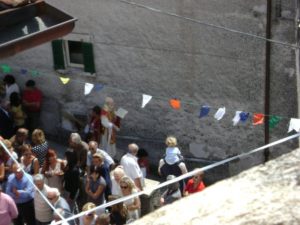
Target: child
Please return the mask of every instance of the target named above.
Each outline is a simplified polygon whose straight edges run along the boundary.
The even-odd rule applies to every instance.
[[[177,146],[177,140],[174,136],[170,136],[166,138],[166,142],[165,142],[167,146],[165,155],[165,159],[167,163],[171,165],[176,163],[182,160],[183,160],[183,155],[182,157],[181,152]]]

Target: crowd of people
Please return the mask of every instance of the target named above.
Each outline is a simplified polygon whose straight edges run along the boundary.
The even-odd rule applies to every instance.
[[[93,213],[88,213],[76,220],[70,220],[68,224],[92,225],[127,224],[139,218],[141,214],[142,200],[138,197],[134,197],[105,209],[98,206],[110,201],[142,191],[145,187],[145,179],[149,170],[148,152],[134,143],[129,144],[127,153],[123,155],[119,162],[115,161],[116,151],[116,134],[120,129],[121,120],[115,113],[113,98],[106,98],[104,107],[95,106],[86,129],[86,137],[81,137],[80,133],[71,133],[69,137],[69,146],[65,149],[63,158],[58,157],[58,152],[50,147],[43,130],[39,128],[39,115],[41,107],[42,95],[41,91],[36,88],[33,80],[27,81],[25,90],[21,92],[12,75],[4,76],[5,92],[1,97],[0,116],[0,183],[1,187],[0,200],[0,211],[5,221],[4,225],[10,225],[10,221],[13,220],[14,225],[41,225],[50,224],[73,215],[81,211],[85,212],[97,207]],[[170,180],[187,172],[187,168],[175,137],[170,136],[165,139],[167,147],[162,158],[159,162],[158,169],[158,174],[166,180]],[[198,173],[186,182],[185,180],[171,184],[161,194],[160,202],[161,206],[171,203],[184,196],[201,191],[205,188],[203,181],[203,173]],[[24,109],[22,121],[19,111]],[[12,107],[19,107],[19,110],[12,110]],[[13,98],[18,98],[16,105]]]

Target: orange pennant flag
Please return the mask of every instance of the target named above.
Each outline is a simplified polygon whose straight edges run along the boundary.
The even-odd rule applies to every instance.
[[[264,123],[264,119],[265,115],[260,113],[254,113],[253,116],[253,125],[257,125],[262,124]]]
[[[181,108],[181,104],[179,100],[177,99],[171,99],[169,102],[172,108],[176,109],[177,110]]]

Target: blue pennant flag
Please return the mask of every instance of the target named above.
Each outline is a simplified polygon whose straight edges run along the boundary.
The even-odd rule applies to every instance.
[[[202,106],[200,110],[199,118],[200,117],[201,118],[207,116],[209,114],[210,108],[209,106]]]
[[[26,75],[27,74],[27,70],[25,69],[21,69],[20,71],[21,75]]]
[[[240,121],[245,122],[246,122],[246,121],[249,117],[249,113],[245,112],[241,112],[239,116],[240,116]]]
[[[100,84],[96,84],[94,87],[94,91],[99,91],[104,88],[104,85]]]

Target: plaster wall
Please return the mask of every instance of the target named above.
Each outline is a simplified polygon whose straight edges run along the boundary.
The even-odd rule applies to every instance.
[[[127,143],[134,141],[149,151],[152,162],[156,163],[164,153],[164,139],[171,134],[178,137],[180,148],[185,156],[213,160],[219,160],[264,145],[264,126],[252,126],[251,121],[233,126],[232,121],[236,110],[246,111],[251,113],[264,112],[265,44],[263,40],[197,23],[127,4],[117,0],[91,0],[87,1],[71,0],[49,0],[48,2],[77,17],[78,21],[72,35],[85,35],[89,37],[94,47],[96,70],[96,76],[86,76],[77,70],[70,70],[68,75],[72,80],[66,85],[62,84],[57,73],[53,69],[52,51],[49,43],[0,61],[17,68],[25,68],[39,70],[41,75],[35,78],[45,97],[43,112],[43,126],[47,133],[58,136],[63,136],[59,129],[63,111],[85,115],[96,104],[102,105],[106,96],[112,96],[118,105],[130,111],[122,123],[118,145],[121,152],[126,150]],[[261,36],[265,36],[266,10],[266,1],[260,0],[247,1],[233,0],[222,1],[212,0],[154,0],[148,1],[136,0],[135,2],[192,19]],[[271,132],[271,139],[276,140],[286,136],[288,117],[297,117],[297,107],[294,58],[293,50],[273,44],[272,49],[272,62],[271,109],[272,113],[285,116],[285,120]],[[294,20],[273,18],[274,39],[294,43]],[[234,173],[262,162],[262,154],[256,155],[244,162],[237,162],[228,167],[228,173]],[[101,91],[84,96],[84,82],[99,83],[105,86]],[[198,119],[200,107],[205,104],[211,105],[210,117]],[[174,96],[182,101],[182,108],[174,111],[167,102]],[[224,118],[219,122],[212,117],[218,108],[224,106],[227,112]],[[145,108],[141,109],[142,94],[152,95],[153,99]],[[29,77],[19,75],[14,71],[18,82],[22,86]],[[292,7],[288,1],[282,1],[287,10],[293,15]]]

